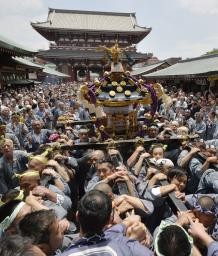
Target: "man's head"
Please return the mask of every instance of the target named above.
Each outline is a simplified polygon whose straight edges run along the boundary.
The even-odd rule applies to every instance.
[[[177,131],[178,126],[179,128],[179,123],[176,121],[172,121],[170,124],[170,129],[171,127],[172,131],[176,133]]]
[[[59,105],[60,110],[65,110],[65,104],[62,102],[60,102]]]
[[[6,131],[6,123],[2,121],[0,121],[0,135],[5,135]]]
[[[38,106],[40,111],[44,111],[45,107],[45,105],[44,101],[40,101],[42,102],[39,102]]]
[[[88,142],[89,137],[88,136],[88,129],[85,127],[81,127],[79,131],[79,135],[78,133],[80,141],[81,142]]]
[[[156,159],[156,160],[164,158],[164,146],[161,144],[153,144],[152,146],[151,144],[150,153],[152,156],[152,157]]]
[[[20,121],[20,114],[15,112],[13,112],[11,116],[13,122],[16,123]]]
[[[17,103],[15,98],[12,98],[11,101],[11,106],[14,107],[15,107]]]
[[[31,157],[28,163],[28,168],[31,169],[35,170],[40,172],[40,173],[45,169],[48,162],[48,159],[45,157],[41,155],[36,155],[32,157]]]
[[[27,170],[27,171],[20,175],[19,184],[20,182],[20,189],[24,190],[26,194],[30,194],[28,193],[33,190],[36,186],[40,185],[40,179],[39,172],[32,170]]]
[[[171,169],[172,171],[173,166],[174,168],[174,163],[169,159],[165,158],[161,158],[161,159],[156,160],[157,167],[158,165],[162,173],[163,172],[164,174],[168,174]]]
[[[205,195],[198,198],[194,205],[194,211],[196,218],[198,218],[201,223],[206,227],[211,227],[209,226],[213,225],[216,220],[217,213],[216,206],[214,199],[212,197],[208,196]]]
[[[13,142],[12,140],[8,139],[4,139],[2,143],[1,142],[1,147],[3,155],[7,157],[10,156],[14,155],[13,154],[14,147]]]
[[[91,165],[95,165],[97,161],[102,160],[105,158],[105,155],[103,151],[99,150],[94,150],[94,151],[90,153],[90,158],[89,160]]]
[[[81,228],[81,232],[85,235],[86,234],[98,234],[102,232],[104,228],[110,221],[112,210],[112,203],[110,197],[101,191],[93,190],[84,195],[80,201],[78,207],[77,218],[79,222]]]
[[[191,113],[191,110],[187,109],[184,111],[184,115],[186,118],[190,117]]]
[[[148,128],[148,134],[149,138],[156,138],[158,134],[159,130],[157,126],[153,125],[152,126]]]
[[[30,238],[23,237],[19,235],[14,235],[10,236],[7,236],[3,238],[0,242],[0,255],[15,256],[31,256],[29,255],[36,256],[45,256],[45,254],[37,247],[33,245],[32,246],[32,242]]]
[[[157,255],[178,256],[189,256],[191,255],[192,245],[188,234],[184,229],[177,225],[170,225],[163,228],[161,228],[162,223],[161,222],[159,234],[157,236],[155,240],[155,251]]]
[[[97,176],[99,176],[101,180],[102,180],[113,174],[113,173],[115,170],[113,163],[109,160],[105,159],[101,160],[100,160],[96,162],[96,170]]]
[[[203,119],[203,114],[200,112],[196,112],[194,116],[196,121],[197,122],[201,122]]]
[[[61,245],[63,240],[63,234],[58,221],[53,210],[43,210],[39,211],[33,212],[25,216],[21,221],[19,225],[20,230],[23,236],[29,237],[33,239],[33,244],[38,246],[47,255],[53,254]]]
[[[176,167],[178,168],[175,168],[169,171],[167,175],[168,180],[170,183],[171,184],[175,184],[176,186],[176,190],[180,191],[180,192],[184,191],[185,188],[187,183],[187,174],[183,169]]]
[[[189,132],[189,130],[186,126],[182,126],[178,128],[177,131],[177,135],[182,136],[188,136]]]
[[[1,115],[5,118],[9,118],[10,114],[10,109],[8,107],[4,107],[1,111]]]
[[[111,187],[108,183],[102,182],[98,183],[94,188],[94,190],[97,190],[103,192],[108,195],[112,200],[113,198],[113,192]]]
[[[17,226],[21,219],[27,214],[31,212],[31,206],[22,202],[19,200],[12,200],[4,204],[0,207],[0,236],[2,232],[4,232],[8,235],[15,234],[17,233]]]
[[[42,122],[39,120],[34,120],[32,123],[32,127],[34,131],[34,132],[39,133],[40,133],[42,126]]]

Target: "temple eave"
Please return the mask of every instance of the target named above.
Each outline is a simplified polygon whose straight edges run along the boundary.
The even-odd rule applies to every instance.
[[[46,31],[53,32],[60,32],[60,31],[76,33],[77,32],[83,32],[104,33],[117,33],[124,34],[122,33],[135,34],[144,34],[146,35],[150,33],[152,29],[150,28],[143,28],[143,30],[128,31],[122,30],[104,30],[86,29],[78,29],[64,28],[44,26],[38,26],[35,24],[31,24],[34,29],[39,33]]]

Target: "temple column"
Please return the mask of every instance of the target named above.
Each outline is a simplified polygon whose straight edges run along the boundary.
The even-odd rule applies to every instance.
[[[70,76],[70,80],[73,81],[74,81],[74,76],[72,68],[73,68],[71,64],[70,63],[66,64],[68,65],[68,75]]]
[[[71,67],[71,71],[72,75],[71,73],[72,81],[77,81],[76,74],[76,69],[73,64]]]
[[[88,67],[87,66],[86,73],[86,80],[89,81],[90,81],[90,71]]]
[[[104,66],[102,66],[101,70],[99,74],[100,74],[100,77],[102,77],[105,71]]]
[[[77,63],[73,62],[72,67],[72,77],[73,81],[78,81],[77,78]]]

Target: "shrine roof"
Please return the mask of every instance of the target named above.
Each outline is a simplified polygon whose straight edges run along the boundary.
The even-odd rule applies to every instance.
[[[26,66],[38,69],[43,69],[43,66],[33,62],[33,61],[23,58],[17,57],[13,57],[13,59],[16,63]]]
[[[45,58],[49,58],[68,59],[89,59],[98,60],[108,56],[103,52],[92,51],[84,50],[76,51],[72,50],[54,49],[50,49],[52,50],[40,51],[38,54],[39,57]],[[131,58],[136,60],[139,59],[147,59],[149,55],[147,53],[131,52],[127,52],[126,54],[124,53],[122,57],[122,59],[127,60],[125,59]]]
[[[89,11],[73,10],[69,10],[55,9],[49,8],[48,16],[47,21],[43,22],[36,22],[30,24],[37,30],[43,29],[56,30],[72,30],[95,31],[108,31],[131,32],[140,32],[148,34],[151,30],[151,28],[142,27],[137,24],[136,16],[135,13],[123,13],[109,12]]]
[[[136,75],[142,75],[148,73],[150,73],[155,69],[163,65],[164,64],[168,65],[169,67],[169,65],[166,61],[162,61],[160,62],[144,66],[140,68],[138,68],[132,71],[131,74],[131,75],[135,76]]]
[[[31,50],[22,45],[21,45],[18,43],[1,35],[0,36],[0,49],[1,51],[9,54],[13,56],[18,55],[16,56],[31,55],[37,52],[32,50]]]
[[[151,77],[155,78],[160,77],[160,78],[169,77],[175,77],[201,75],[206,75],[212,73],[217,73],[218,71],[218,54],[214,55],[202,56],[201,57],[184,60],[181,61],[171,66],[155,72],[144,75],[144,77]]]
[[[13,57],[13,60],[17,63],[25,66],[34,68],[35,69],[41,69],[43,73],[44,73],[60,77],[65,77],[65,78],[69,77],[68,75],[58,71],[45,65],[38,64],[36,63],[31,60],[26,59],[17,57]]]

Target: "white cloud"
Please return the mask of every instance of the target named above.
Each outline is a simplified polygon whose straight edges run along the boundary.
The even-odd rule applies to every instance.
[[[209,14],[214,15],[218,14],[218,1],[216,0],[178,0],[182,6],[193,12],[199,13],[202,14]]]

